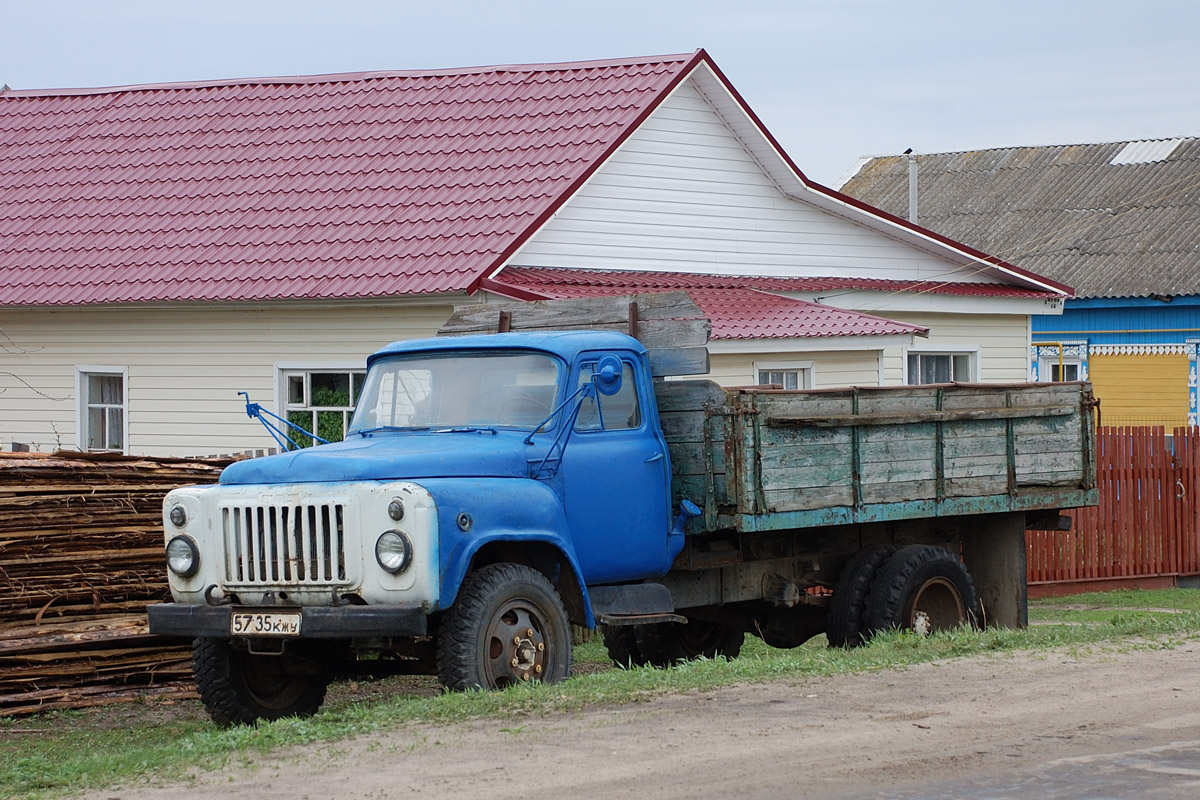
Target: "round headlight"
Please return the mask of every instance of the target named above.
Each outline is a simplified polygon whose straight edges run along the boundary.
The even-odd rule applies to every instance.
[[[398,499],[393,499],[389,504],[387,509],[389,517],[394,521],[400,522],[403,519],[405,511],[402,501]]]
[[[375,548],[376,557],[381,568],[390,573],[395,574],[402,572],[411,564],[413,554],[411,542],[402,531],[392,530],[383,533],[378,539]]]
[[[166,553],[167,563],[170,570],[181,577],[186,578],[193,576],[199,568],[199,553],[196,544],[189,536],[176,536],[169,541],[166,547]]]
[[[172,524],[176,527],[182,528],[187,524],[187,514],[185,508],[181,505],[175,505],[170,509],[169,518]]]

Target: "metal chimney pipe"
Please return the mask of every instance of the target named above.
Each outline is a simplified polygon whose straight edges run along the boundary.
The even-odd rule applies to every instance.
[[[908,220],[914,224],[918,223],[918,192],[917,169],[917,157],[910,147],[903,154],[907,156],[908,164]]]

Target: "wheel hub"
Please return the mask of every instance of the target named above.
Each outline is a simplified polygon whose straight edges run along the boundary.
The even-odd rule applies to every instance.
[[[499,688],[512,683],[541,680],[546,668],[546,644],[543,623],[538,613],[518,603],[507,608],[496,618],[489,631],[489,652],[488,667],[490,683]]]
[[[958,591],[952,582],[942,577],[935,577],[926,581],[913,593],[904,616],[908,629],[919,635],[926,636],[939,631],[949,630],[966,622],[966,610]]]

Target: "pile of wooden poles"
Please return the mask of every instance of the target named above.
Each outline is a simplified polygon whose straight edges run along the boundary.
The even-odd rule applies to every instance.
[[[149,696],[184,696],[192,694],[189,643],[152,636],[147,632],[145,606],[168,598],[161,517],[163,496],[173,487],[214,482],[229,461],[128,457],[116,455],[61,452],[52,454],[0,453],[0,716],[100,705]]]

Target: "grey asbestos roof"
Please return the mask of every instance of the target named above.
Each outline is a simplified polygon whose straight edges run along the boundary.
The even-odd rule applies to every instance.
[[[1010,148],[918,155],[918,224],[1028,270],[1074,287],[1079,297],[1129,297],[1200,294],[1200,137],[1085,145]],[[900,155],[869,159],[840,191],[903,218],[908,218],[908,156]]]

